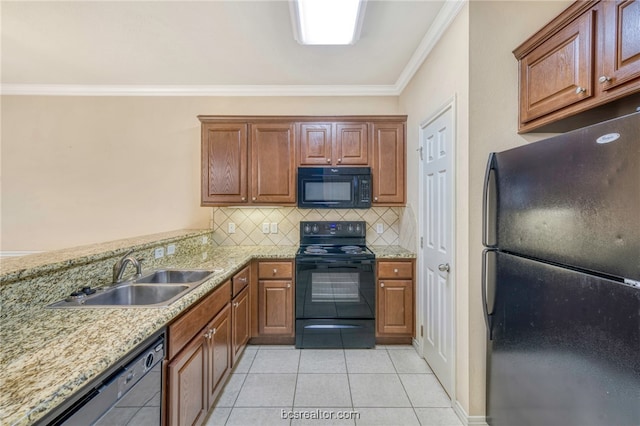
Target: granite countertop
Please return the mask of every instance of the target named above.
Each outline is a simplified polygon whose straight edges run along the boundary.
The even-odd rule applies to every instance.
[[[416,253],[413,252],[399,246],[395,245],[389,246],[374,245],[368,246],[374,253],[377,259],[410,258],[408,259],[416,258]]]
[[[294,258],[298,246],[233,246],[209,247],[203,253],[184,258],[172,267],[207,269],[215,271],[214,275],[197,288],[167,307],[161,308],[122,308],[47,309],[42,297],[34,297],[35,302],[12,307],[12,300],[2,300],[0,323],[0,424],[15,425],[32,424],[100,375],[143,341],[161,329],[215,288],[230,278],[253,258]],[[211,230],[193,231],[177,231],[36,255],[21,259],[3,260],[0,285],[40,274],[46,274],[59,268],[87,264],[124,251],[133,246],[137,249],[154,246],[160,238],[166,243],[172,240],[208,234]],[[369,246],[378,258],[415,258],[416,254],[397,246]]]
[[[0,414],[0,424],[15,425],[32,424],[75,393],[110,367],[139,344],[162,328],[212,290],[228,279],[250,260],[256,258],[294,258],[297,246],[239,246],[210,248],[204,261],[196,256],[173,266],[181,268],[202,268],[216,271],[214,275],[197,288],[166,308],[109,308],[47,309],[43,303],[15,310],[3,300],[3,313],[0,325]],[[42,269],[48,268],[44,263],[35,266]]]

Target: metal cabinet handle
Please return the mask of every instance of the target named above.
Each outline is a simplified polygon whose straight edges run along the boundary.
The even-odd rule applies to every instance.
[[[242,283],[247,283],[247,278],[245,277],[243,277],[238,280]]]
[[[578,86],[575,91],[577,93],[575,94],[580,94],[586,92],[586,88],[585,88]]]
[[[448,263],[444,264],[439,264],[438,267],[439,271],[444,272],[448,272],[450,271],[450,267]]]
[[[383,289],[384,286],[384,283],[382,282],[381,281],[380,285]]]
[[[273,274],[276,275],[277,273],[277,269],[274,268],[273,270]]]
[[[241,199],[242,201],[246,201],[246,197],[242,197]]]
[[[203,336],[207,339],[210,340],[212,336],[212,331],[210,328],[207,333]]]
[[[252,200],[255,201],[256,199],[256,197],[252,197]]]
[[[212,331],[212,335],[215,335],[216,333],[216,328],[213,328]]]
[[[374,197],[374,201],[378,201],[378,197]]]
[[[397,274],[398,274],[398,269],[394,269],[394,273]]]
[[[331,163],[331,159],[329,158],[327,158],[326,161],[327,163]]]
[[[233,307],[237,308],[239,305],[239,303],[238,302],[234,302],[233,305]]]
[[[604,76],[600,76],[598,80],[600,84],[604,84],[604,83],[612,81],[611,80],[611,78],[607,76],[603,75]]]
[[[341,163],[342,161],[341,157],[340,159],[337,160],[338,163]]]
[[[287,285],[287,288],[291,288],[291,284],[289,282]]]

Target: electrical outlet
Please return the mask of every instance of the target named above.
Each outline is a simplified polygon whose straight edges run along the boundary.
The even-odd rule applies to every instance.
[[[278,223],[275,222],[270,224],[270,232],[273,234],[277,234],[278,232]]]
[[[162,247],[158,248],[156,248],[154,253],[155,259],[158,259],[164,257],[164,248]]]
[[[208,255],[207,252],[203,252],[202,255],[202,260],[206,260]]]
[[[202,236],[202,242],[203,246],[205,244],[207,244],[208,240],[208,236]]]
[[[376,231],[378,234],[382,234],[384,231],[384,225],[380,223],[376,224]]]
[[[173,255],[175,253],[176,249],[175,244],[171,244],[167,246],[166,254],[169,255]]]
[[[270,230],[270,224],[265,222],[265,223],[262,224],[262,232],[265,234],[269,234]]]
[[[228,233],[231,234],[235,233],[236,231],[236,227],[235,223],[231,222],[229,222],[228,225]]]

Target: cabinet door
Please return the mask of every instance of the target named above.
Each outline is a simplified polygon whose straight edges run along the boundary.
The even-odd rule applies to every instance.
[[[299,163],[300,166],[322,166],[331,165],[332,161],[332,123],[300,123],[300,135],[299,150],[300,154]]]
[[[564,28],[520,60],[520,122],[526,122],[593,96],[594,38],[594,11],[588,11],[569,24]]]
[[[249,288],[245,287],[234,299],[232,303],[232,335],[233,339],[232,354],[233,366],[236,362],[249,339],[250,317]]]
[[[599,77],[599,83],[603,85],[603,90],[610,90],[640,77],[640,0],[629,0],[619,1],[603,1],[604,15],[604,28],[603,63],[602,72]],[[636,86],[640,85],[640,82],[636,82]]]
[[[209,331],[208,338],[208,347],[207,360],[208,364],[207,385],[208,392],[207,394],[208,402],[207,409],[212,406],[218,393],[220,392],[231,367],[231,352],[232,338],[230,308],[228,303],[223,310],[211,321],[207,327]]]
[[[413,335],[413,280],[378,280],[378,287],[377,333],[381,334],[394,334]]]
[[[252,172],[251,201],[257,203],[293,204],[296,200],[295,185],[295,168],[294,125],[290,123],[282,123],[278,124],[269,123],[265,124],[251,124],[251,168]]]
[[[167,371],[168,400],[167,404],[168,410],[167,417],[169,426],[190,426],[202,423],[208,410],[206,388],[206,342],[204,337],[197,336],[168,364]]]
[[[259,301],[258,305],[259,325],[259,334],[264,335],[293,335],[293,293],[292,282],[289,280],[284,281],[276,280],[261,280],[259,283]]]
[[[335,157],[334,164],[338,165],[365,166],[369,165],[368,123],[336,123]]]
[[[403,205],[405,201],[405,140],[403,123],[373,123],[373,135],[374,159],[372,171],[373,189],[373,205]]]
[[[201,205],[208,205],[238,203],[243,203],[247,201],[248,184],[247,179],[247,125],[240,123],[221,124],[217,123],[204,123],[202,129],[201,178]]]

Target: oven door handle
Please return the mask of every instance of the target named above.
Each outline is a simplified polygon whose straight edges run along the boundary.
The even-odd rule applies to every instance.
[[[313,325],[309,325],[303,327],[306,329],[352,329],[363,328],[362,326],[341,324],[315,324]]]

